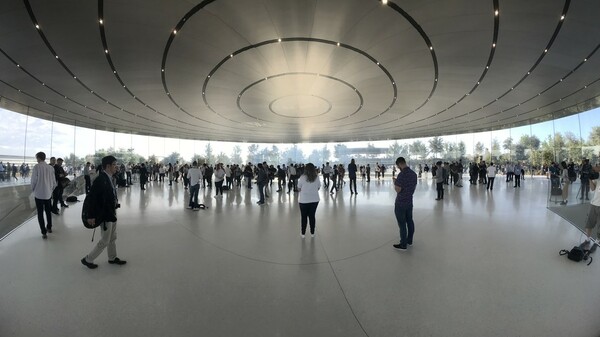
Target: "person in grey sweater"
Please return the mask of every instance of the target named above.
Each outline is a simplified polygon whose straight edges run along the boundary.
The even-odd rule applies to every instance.
[[[442,200],[443,198],[444,191],[443,187],[444,179],[444,170],[445,170],[442,166],[442,161],[438,161],[436,164],[437,168],[436,173],[435,179],[436,177],[437,194],[437,198],[434,200]]]

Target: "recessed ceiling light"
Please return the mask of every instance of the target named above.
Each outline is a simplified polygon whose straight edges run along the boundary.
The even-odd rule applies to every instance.
[[[386,5],[388,2],[387,0],[382,0],[382,4]]]
[[[108,50],[106,49],[105,48],[105,53],[108,54]]]
[[[498,10],[495,10],[495,16],[498,16],[499,12]]]
[[[340,46],[340,43],[338,41],[337,46]]]
[[[430,46],[430,50],[433,50],[433,48],[434,47]]]
[[[40,29],[40,26],[37,24],[35,24],[35,28],[38,29]]]
[[[100,24],[103,24],[103,19],[100,18],[99,21]]]
[[[547,53],[548,49],[546,49],[545,48],[544,53]]]
[[[230,58],[234,57],[233,56],[233,54],[230,54]]]
[[[58,59],[59,58],[58,55],[55,55],[55,58]]]
[[[496,44],[494,42],[492,46],[493,46],[494,49],[496,46]]]
[[[564,20],[565,16],[566,15],[562,15],[561,17],[561,21]]]
[[[281,42],[282,41],[280,37],[278,40],[278,42]]]
[[[173,33],[174,35],[177,34],[177,30],[173,30]]]

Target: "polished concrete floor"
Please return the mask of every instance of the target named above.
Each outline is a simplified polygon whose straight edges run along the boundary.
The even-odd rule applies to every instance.
[[[560,249],[569,249],[583,238],[579,230],[546,208],[547,179],[543,178],[526,179],[519,190],[503,184],[500,177],[493,192],[479,186],[447,187],[444,201],[435,201],[435,187],[430,180],[421,179],[416,191],[414,213],[416,228],[414,245],[406,251],[397,251],[391,246],[398,241],[398,229],[393,212],[394,193],[391,180],[359,183],[359,194],[351,197],[347,186],[336,196],[323,191],[317,213],[317,237],[301,239],[299,212],[295,194],[273,192],[266,206],[257,206],[257,189],[233,189],[221,199],[212,198],[213,190],[200,190],[208,209],[195,212],[186,209],[188,194],[180,185],[151,183],[145,192],[137,186],[119,189],[118,255],[129,262],[124,266],[108,265],[105,252],[98,259],[99,268],[90,271],[78,262],[92,248],[91,231],[82,227],[79,202],[54,217],[54,232],[44,241],[34,218],[0,241],[0,336],[443,336],[600,336],[600,293],[597,289],[600,272],[600,260],[590,266],[557,255]]]

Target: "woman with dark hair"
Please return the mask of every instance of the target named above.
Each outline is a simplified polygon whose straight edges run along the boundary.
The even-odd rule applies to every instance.
[[[298,180],[298,187],[299,195],[298,197],[301,214],[301,237],[305,239],[306,226],[307,228],[307,221],[310,225],[311,238],[315,236],[315,213],[320,199],[318,191],[319,191],[321,184],[316,171],[315,167],[312,163],[308,163],[304,168],[304,173]]]

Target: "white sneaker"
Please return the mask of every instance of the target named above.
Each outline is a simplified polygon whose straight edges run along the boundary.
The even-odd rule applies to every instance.
[[[311,238],[314,238],[315,236],[315,234],[311,234]]]
[[[305,237],[305,235],[303,234],[301,234],[301,238],[304,239]]]

